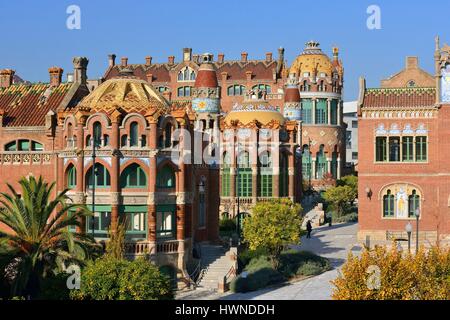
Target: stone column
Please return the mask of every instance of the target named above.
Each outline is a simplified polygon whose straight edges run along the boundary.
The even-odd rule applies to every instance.
[[[288,164],[289,168],[288,170],[289,176],[289,180],[288,195],[290,199],[294,201],[295,195],[295,157],[295,152],[291,146],[290,151],[290,153],[288,157]]]
[[[116,232],[119,221],[119,215],[120,185],[120,161],[118,152],[119,148],[119,118],[113,118],[111,125],[111,147],[112,151],[111,160],[111,216],[111,231]]]
[[[314,180],[316,179],[316,158],[311,157],[311,179]]]
[[[85,197],[84,188],[85,184],[84,177],[84,156],[82,151],[84,150],[84,128],[83,130],[84,123],[83,119],[79,118],[76,129],[77,143],[76,147],[78,152],[77,154],[76,173],[76,200],[77,204],[85,204]],[[82,217],[80,223],[81,221],[81,227],[77,228],[77,232],[84,233],[86,232],[86,217]]]
[[[257,133],[256,129],[252,129],[252,139],[249,143],[249,146],[248,144],[250,154],[252,171],[252,203],[255,204],[257,200],[258,192],[258,159],[259,159],[258,155],[259,149]]]
[[[184,241],[185,237],[185,206],[186,202],[185,199],[186,195],[185,188],[185,184],[186,166],[184,161],[180,161],[179,166],[178,180],[177,201],[177,240]],[[180,125],[181,130],[180,139],[184,142],[185,136],[184,138],[185,123]],[[184,148],[182,144],[180,150],[181,155],[180,156],[184,154]],[[179,247],[179,253],[180,251],[180,245]]]
[[[337,160],[337,179],[340,179],[341,177],[341,163],[340,156]]]
[[[157,152],[156,148],[157,142],[157,121],[150,121],[149,125],[150,127],[149,144],[149,148],[152,150],[150,154],[149,166],[148,177],[148,193],[149,193],[147,202],[148,236],[148,240],[150,243],[151,252],[149,253],[154,253],[155,251],[157,237],[156,236],[156,217],[157,213],[156,200],[156,186],[157,164],[157,160],[156,156]]]
[[[272,159],[272,163],[273,169],[272,173],[273,177],[272,179],[273,189],[273,197],[275,198],[279,198],[280,194],[279,186],[280,164],[280,152],[279,135],[279,131],[277,130],[273,130],[272,141],[271,143],[272,147],[270,150],[270,152]],[[290,134],[292,135],[292,131]]]

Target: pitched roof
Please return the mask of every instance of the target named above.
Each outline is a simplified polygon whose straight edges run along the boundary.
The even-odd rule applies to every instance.
[[[246,62],[234,61],[214,62],[217,72],[218,78],[221,79],[219,75],[223,72],[227,72],[227,80],[246,80],[246,72],[251,71],[253,75],[251,79],[262,80],[272,80],[274,72],[276,73],[278,69],[278,62],[274,60],[267,62],[264,60],[250,60]],[[111,79],[119,76],[122,69],[129,69],[133,71],[133,76],[143,80],[147,80],[147,75],[152,74],[153,78],[153,82],[170,82],[170,71],[178,67],[180,63],[175,63],[171,65],[165,63],[160,64],[153,64],[149,66],[142,64],[130,64],[125,67],[118,65],[111,67],[109,67],[104,76],[105,80]]]
[[[366,89],[363,102],[363,108],[393,108],[416,107],[430,107],[434,105],[436,100],[436,89],[434,88],[412,87],[414,88],[378,88]]]
[[[4,111],[3,122],[3,126],[7,127],[30,126],[45,126],[45,115],[51,110],[56,111],[68,94],[73,84],[72,83],[62,84],[56,87],[51,87],[50,84],[39,83],[30,85],[22,84],[12,85],[6,88],[0,88],[0,109]]]

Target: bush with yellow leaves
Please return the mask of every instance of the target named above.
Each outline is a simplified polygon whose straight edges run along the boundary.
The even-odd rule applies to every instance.
[[[382,246],[378,246],[371,250],[365,249],[359,257],[349,254],[348,260],[344,265],[337,279],[331,282],[334,286],[332,298],[336,300],[445,300],[450,299],[450,250],[435,246],[425,251],[422,247],[417,255],[396,251],[395,246],[391,249]]]

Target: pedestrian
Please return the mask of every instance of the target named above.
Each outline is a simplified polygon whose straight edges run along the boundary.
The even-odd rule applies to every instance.
[[[311,238],[312,225],[310,220],[308,220],[306,225],[307,233],[307,238]]]

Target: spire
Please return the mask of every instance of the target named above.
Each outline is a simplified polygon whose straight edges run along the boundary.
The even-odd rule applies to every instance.
[[[202,55],[200,60],[201,64],[198,70],[193,91],[192,107],[195,112],[200,113],[220,113],[220,106],[219,93],[220,91],[218,83],[216,69],[213,63],[213,54],[206,53]]]

